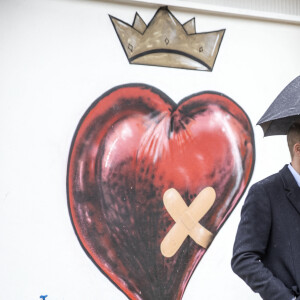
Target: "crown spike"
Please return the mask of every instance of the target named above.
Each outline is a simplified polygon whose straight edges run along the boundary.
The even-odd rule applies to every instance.
[[[136,14],[133,22],[133,28],[140,32],[142,34],[144,33],[147,27],[146,23],[144,21],[137,12]]]
[[[196,33],[195,22],[195,18],[192,18],[192,19],[188,21],[184,24],[183,23],[183,28],[186,30],[187,34],[194,34]]]

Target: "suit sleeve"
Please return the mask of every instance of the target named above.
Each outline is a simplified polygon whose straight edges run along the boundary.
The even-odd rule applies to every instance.
[[[271,226],[271,211],[270,202],[261,184],[256,184],[251,188],[243,206],[241,214],[241,218],[236,237],[233,250],[233,255],[231,263],[233,271],[247,283],[254,292],[259,293],[264,300],[291,300],[294,296],[290,290],[277,278],[272,273],[261,261],[267,248]]]

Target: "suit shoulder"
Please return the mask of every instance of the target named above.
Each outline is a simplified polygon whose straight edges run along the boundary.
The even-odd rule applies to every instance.
[[[282,188],[282,182],[280,178],[280,174],[276,173],[269,176],[253,184],[249,190],[244,204],[243,211],[249,210],[249,209],[254,211],[254,214],[259,211],[263,211],[268,212],[266,209],[270,207],[271,203],[277,198],[273,196],[281,194]]]
[[[252,185],[251,189],[266,189],[270,188],[274,189],[275,185],[276,186],[278,187],[282,185],[281,182],[281,177],[279,173],[275,173],[257,182]]]

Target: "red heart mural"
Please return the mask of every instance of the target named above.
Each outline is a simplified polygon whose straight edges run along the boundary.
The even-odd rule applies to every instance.
[[[107,92],[93,103],[80,121],[73,139],[69,158],[67,182],[69,211],[75,231],[82,246],[94,263],[131,299],[181,299],[187,284],[193,272],[206,250],[188,237],[174,256],[170,258],[164,257],[160,250],[160,244],[174,222],[164,207],[162,199],[165,191],[173,187],[180,193],[188,206],[203,187],[212,186],[216,192],[216,201],[208,212],[199,222],[215,236],[240,199],[250,179],[254,163],[254,140],[252,128],[248,117],[240,107],[225,95],[212,92],[205,92],[193,95],[176,104],[158,89],[142,84],[132,84],[117,87]]]

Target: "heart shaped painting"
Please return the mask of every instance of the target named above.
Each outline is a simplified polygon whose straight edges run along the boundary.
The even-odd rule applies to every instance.
[[[68,165],[67,184],[68,201],[70,216],[77,236],[86,253],[101,271],[130,299],[181,299],[189,279],[207,249],[200,246],[189,235],[184,241],[173,257],[164,257],[160,249],[161,242],[175,223],[164,206],[163,197],[165,191],[171,188],[176,189],[188,207],[201,190],[209,186],[215,190],[216,198],[212,206],[199,222],[206,229],[215,237],[243,194],[252,174],[255,152],[252,126],[245,112],[233,101],[222,94],[214,92],[202,92],[186,98],[177,104],[158,89],[144,84],[128,84],[111,89],[94,102],[83,116],[76,130],[71,146]]]

